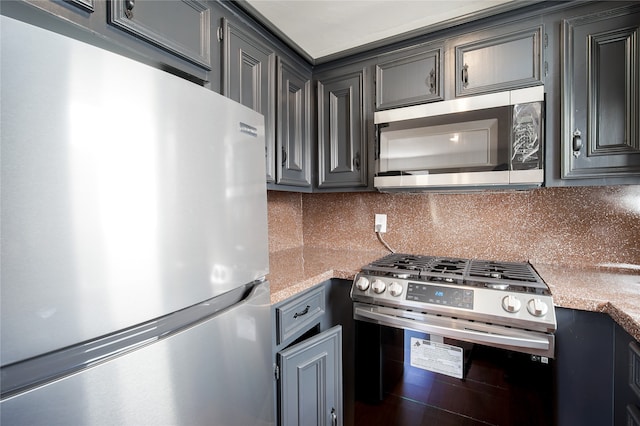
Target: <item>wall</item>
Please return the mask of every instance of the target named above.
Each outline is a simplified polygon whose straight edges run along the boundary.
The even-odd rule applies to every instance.
[[[373,231],[374,213],[388,214],[388,231],[383,237],[397,252],[512,261],[526,261],[557,264],[640,264],[640,185],[627,186],[546,188],[522,192],[451,194],[406,194],[354,193],[306,194],[269,192],[270,250],[275,251],[300,245],[351,250],[379,250],[381,246]]]

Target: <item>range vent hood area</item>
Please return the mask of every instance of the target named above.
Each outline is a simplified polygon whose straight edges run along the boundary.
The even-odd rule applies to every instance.
[[[386,110],[376,112],[374,116],[377,131],[376,170],[374,185],[381,192],[411,191],[415,192],[432,191],[469,191],[507,189],[529,189],[542,186],[544,179],[543,150],[544,140],[544,86],[536,86],[528,88],[501,92]]]

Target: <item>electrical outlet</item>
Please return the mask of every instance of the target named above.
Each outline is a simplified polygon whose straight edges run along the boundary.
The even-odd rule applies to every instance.
[[[385,214],[375,214],[375,221],[374,230],[377,232],[383,233],[387,232],[387,215]]]

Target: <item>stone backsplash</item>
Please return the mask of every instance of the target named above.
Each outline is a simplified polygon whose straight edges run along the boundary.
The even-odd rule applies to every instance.
[[[529,191],[460,193],[381,194],[376,192],[364,193],[305,194],[268,191],[270,252],[300,246],[360,250],[378,250],[382,248],[374,232],[374,214],[387,213],[387,233],[382,235],[386,242],[398,252],[431,255],[556,264],[585,265],[640,265],[640,185],[625,186],[543,188]]]

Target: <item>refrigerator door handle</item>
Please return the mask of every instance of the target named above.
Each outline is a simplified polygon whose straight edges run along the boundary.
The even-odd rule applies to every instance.
[[[167,337],[212,317],[220,312],[238,304],[250,297],[256,286],[265,280],[258,280],[187,308],[108,335],[22,361],[4,366],[0,369],[1,385],[0,401],[30,389],[110,360]]]

